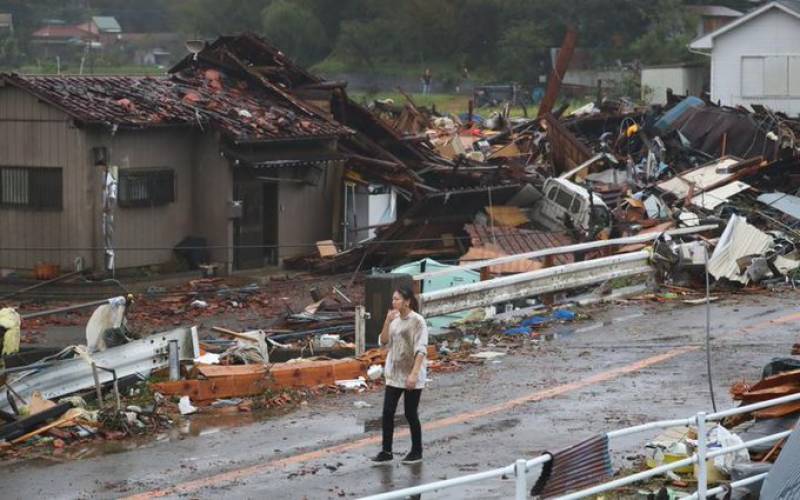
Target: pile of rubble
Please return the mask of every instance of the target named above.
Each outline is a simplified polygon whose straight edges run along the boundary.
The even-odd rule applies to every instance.
[[[592,103],[563,116],[564,107],[534,119],[514,119],[502,113],[484,121],[470,114],[454,117],[416,106],[411,99],[400,111],[384,102],[374,107],[375,120],[391,128],[404,146],[440,156],[439,164],[404,162],[404,171],[419,186],[431,187],[411,197],[394,222],[376,229],[376,236],[349,249],[289,260],[286,265],[321,272],[385,268],[420,258],[467,262],[587,242],[607,240],[683,228],[699,228],[694,235],[658,239],[654,259],[664,279],[677,285],[702,286],[706,255],[712,280],[742,285],[790,283],[800,261],[795,248],[800,220],[800,143],[800,122],[756,105],[752,111],[718,106],[695,97],[671,97],[667,106],[638,107],[624,100]],[[492,275],[509,274],[643,248],[610,244],[605,250],[580,253],[566,251],[546,261],[530,260],[491,270]],[[402,188],[391,179],[350,165],[360,177]]]

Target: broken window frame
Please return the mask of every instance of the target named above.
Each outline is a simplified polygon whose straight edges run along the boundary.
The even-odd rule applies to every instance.
[[[137,208],[163,206],[176,202],[176,175],[174,169],[162,167],[154,168],[137,168],[119,169],[118,206],[122,208]]]
[[[63,169],[59,167],[34,167],[0,166],[0,209],[17,209],[43,211],[63,211]]]

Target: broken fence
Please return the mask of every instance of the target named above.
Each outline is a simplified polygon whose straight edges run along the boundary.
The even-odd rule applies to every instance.
[[[685,425],[697,425],[698,443],[696,452],[688,458],[665,464],[652,469],[629,475],[588,488],[555,497],[559,500],[571,500],[589,497],[661,475],[669,471],[692,465],[697,467],[698,489],[686,499],[701,499],[724,492],[729,488],[741,487],[764,480],[768,473],[759,474],[708,490],[707,477],[708,459],[745,449],[761,444],[775,442],[789,436],[792,431],[783,431],[735,445],[719,448],[709,451],[707,444],[708,423],[721,420],[730,416],[749,413],[758,410],[800,400],[800,393],[709,414],[700,411],[694,417],[656,421],[612,431],[604,434],[608,440],[647,431]],[[495,479],[513,475],[515,479],[515,499],[520,500],[528,498],[529,490],[527,474],[536,468],[550,462],[552,455],[546,454],[529,460],[524,458],[518,459],[515,463],[504,467],[365,497],[361,500],[390,500],[467,485],[490,479]]]

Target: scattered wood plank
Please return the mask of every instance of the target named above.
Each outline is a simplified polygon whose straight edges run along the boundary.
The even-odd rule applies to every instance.
[[[793,402],[753,412],[753,416],[758,420],[764,419],[779,418],[800,412],[800,402]]]
[[[216,399],[260,395],[271,387],[265,374],[247,374],[245,375],[221,377],[205,380],[196,379],[190,380],[171,381],[158,383],[152,385],[154,391],[168,395],[189,396],[193,402],[204,402]]]
[[[250,364],[248,365],[197,365],[197,371],[206,378],[215,378],[229,376],[256,375],[264,376],[268,371],[267,366],[260,364]]]
[[[740,398],[744,404],[749,404],[768,400],[793,394],[800,392],[800,386],[792,384],[779,385],[781,386],[770,387],[758,390],[751,390],[742,394]]]

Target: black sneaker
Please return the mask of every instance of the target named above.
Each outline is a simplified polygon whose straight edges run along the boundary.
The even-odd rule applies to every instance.
[[[374,464],[387,464],[393,460],[393,454],[385,451],[381,451],[375,456],[371,459]]]
[[[422,455],[421,453],[413,452],[409,452],[402,460],[403,465],[404,464],[413,464],[417,463],[422,462]]]

